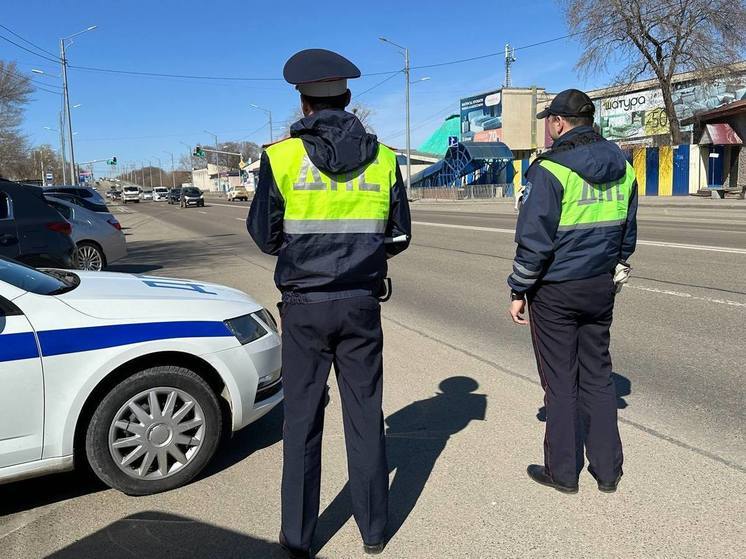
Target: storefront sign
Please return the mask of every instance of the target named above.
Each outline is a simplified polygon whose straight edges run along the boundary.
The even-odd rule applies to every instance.
[[[502,117],[501,90],[461,99],[460,103],[461,115],[461,135],[462,141],[499,141],[490,139],[501,135]]]

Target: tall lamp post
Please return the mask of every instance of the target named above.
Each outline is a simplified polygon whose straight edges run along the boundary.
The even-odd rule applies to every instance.
[[[410,133],[410,67],[409,52],[408,48],[399,45],[383,37],[378,37],[381,41],[392,45],[401,51],[405,60],[405,65],[403,70],[405,77],[406,130],[406,146],[407,168],[406,186],[407,196],[410,197],[411,181],[411,156]]]
[[[215,141],[215,146],[216,154],[215,152],[216,174],[217,178],[216,179],[216,192],[221,190],[219,159],[219,153],[217,153],[219,150],[218,139],[217,135],[213,133],[206,130],[202,130],[207,134],[213,136]],[[208,179],[209,177],[209,166],[208,168]]]
[[[270,143],[273,143],[273,129],[272,114],[271,110],[264,108],[252,103],[250,107],[257,109],[264,112],[268,115],[269,123]]]
[[[60,58],[62,69],[63,93],[65,109],[68,126],[70,149],[70,170],[72,177],[72,185],[78,185],[78,177],[75,168],[75,161],[73,135],[68,86],[66,48],[66,42],[79,35],[93,30],[97,27],[93,25],[79,32],[64,38],[60,38]]]
[[[158,161],[159,169],[159,186],[162,186],[163,183],[162,178],[162,162],[160,158],[155,156],[152,157]]]
[[[164,153],[169,154],[171,158],[171,166],[172,184],[172,188],[175,188],[175,171],[174,156],[173,152],[171,152],[164,150]]]
[[[62,185],[67,184],[67,169],[65,137],[64,115],[65,103],[65,99],[64,94],[61,94],[61,106],[59,111],[58,120],[59,130],[48,127],[44,128],[51,131],[58,131],[60,135],[60,152],[62,163]],[[48,74],[42,70],[34,68],[31,71],[36,74],[43,75],[47,75],[61,80],[61,76]]]

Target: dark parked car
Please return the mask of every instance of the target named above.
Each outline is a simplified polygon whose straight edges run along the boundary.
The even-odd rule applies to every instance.
[[[105,205],[105,199],[98,191],[93,188],[81,186],[63,186],[56,185],[43,188],[46,193],[64,194],[76,196],[80,198],[85,199],[93,203],[98,204]]]
[[[42,188],[22,185],[0,179],[0,256],[4,256],[32,266],[72,268],[74,259],[75,245],[71,237],[72,227],[60,214],[46,202]]]
[[[180,207],[185,208],[191,206],[204,207],[204,197],[202,192],[198,188],[194,187],[189,187],[181,189]]]
[[[73,194],[69,194],[53,192],[49,192],[46,188],[43,193],[47,196],[64,200],[94,212],[101,213],[110,214],[110,210],[105,203],[98,203],[92,198],[83,198]]]
[[[168,195],[167,200],[169,204],[179,204],[181,197],[181,188],[170,188]]]

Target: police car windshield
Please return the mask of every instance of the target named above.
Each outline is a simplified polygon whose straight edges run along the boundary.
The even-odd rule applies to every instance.
[[[64,271],[45,273],[0,256],[0,281],[8,283],[19,289],[41,295],[55,295],[74,289],[78,282],[74,280],[75,275]]]

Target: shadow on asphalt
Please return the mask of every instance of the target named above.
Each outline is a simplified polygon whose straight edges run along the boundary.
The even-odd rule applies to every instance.
[[[624,397],[631,395],[631,383],[630,379],[613,371],[612,378],[616,389],[617,399],[617,409],[624,409],[629,406]],[[546,422],[546,409],[543,405],[538,411],[536,417],[541,422]]]
[[[287,557],[283,550],[275,543],[185,517],[160,512],[146,511],[126,517],[50,555],[45,559],[157,559],[186,557],[196,559],[282,559]]]
[[[262,418],[230,436],[224,438],[218,452],[198,478],[203,479],[219,473],[224,470],[229,468],[259,451],[278,443],[282,440],[282,432],[284,417],[282,404],[274,408]]]
[[[390,540],[395,536],[413,510],[424,489],[438,459],[452,436],[467,428],[472,420],[485,420],[487,404],[486,395],[474,393],[479,387],[478,383],[470,377],[456,376],[444,380],[439,384],[440,391],[433,397],[415,402],[386,417],[387,428],[386,435],[389,470],[395,473],[390,489],[389,500],[389,515],[386,538]],[[315,549],[322,549],[352,516],[348,483],[321,514],[315,536]]]

